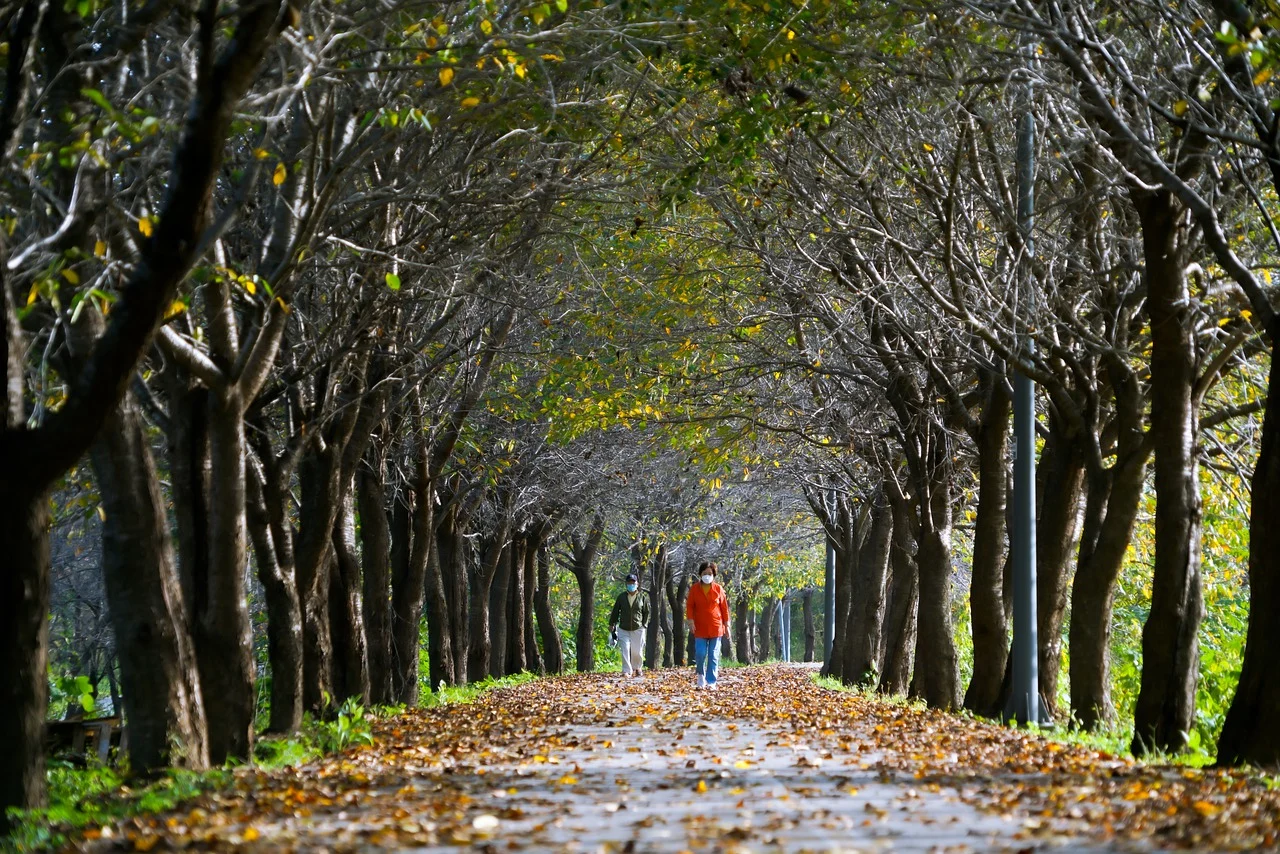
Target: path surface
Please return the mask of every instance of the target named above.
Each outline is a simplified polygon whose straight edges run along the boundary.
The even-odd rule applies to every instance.
[[[665,671],[636,680],[601,674],[545,680],[488,694],[475,703],[411,712],[380,727],[378,745],[285,773],[242,772],[233,791],[212,797],[185,813],[132,821],[85,845],[98,850],[242,847],[257,850],[362,850],[403,847],[432,851],[467,845],[486,851],[807,851],[1130,850],[1164,846],[1202,849],[1275,846],[1280,819],[1280,795],[1237,776],[1138,766],[1114,757],[1035,739],[1007,729],[816,687],[807,668],[775,666],[726,670],[717,691],[693,691],[688,670]]]

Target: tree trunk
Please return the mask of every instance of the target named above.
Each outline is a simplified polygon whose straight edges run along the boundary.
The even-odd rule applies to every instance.
[[[813,589],[805,589],[802,594],[803,631],[804,643],[803,662],[808,663],[815,661],[816,636],[813,607]],[[875,665],[880,666],[879,658]]]
[[[524,574],[527,539],[521,534],[517,534],[510,543],[510,567],[511,575],[508,591],[507,650],[505,663],[502,669],[503,675],[521,673],[528,669],[528,664],[525,646],[526,628],[524,624],[525,607],[524,598],[525,581]]]
[[[405,493],[412,489],[413,507],[409,507],[409,497],[406,493],[393,500],[392,529],[393,533],[391,590],[392,630],[390,655],[393,696],[395,700],[406,705],[416,705],[419,697],[419,660],[420,630],[425,596],[430,598],[431,610],[428,621],[429,690],[434,690],[443,677],[440,669],[448,657],[444,653],[444,622],[436,546],[433,491],[427,467],[427,448],[420,442],[415,455],[415,468],[412,484],[405,483]]]
[[[883,655],[883,636],[889,561],[893,530],[893,513],[882,493],[873,500],[867,537],[859,549],[856,572],[853,582],[848,630],[849,636],[844,653],[843,680],[846,685],[875,686],[880,682],[880,668]]]
[[[210,391],[208,398],[209,460],[209,560],[207,586],[195,588],[194,638],[208,726],[209,756],[211,764],[219,765],[229,758],[245,759],[251,757],[255,715],[254,664],[245,580],[247,560],[245,521],[244,430],[243,409],[236,395]]]
[[[463,523],[458,522],[458,527],[450,532],[450,547],[447,554],[442,547],[440,566],[444,588],[447,619],[454,660],[452,671],[455,684],[466,684],[468,677],[470,631],[469,610],[470,599],[469,582],[470,567],[474,562],[471,555],[472,548],[463,535]]]
[[[975,439],[978,451],[979,487],[975,523],[970,599],[973,654],[973,673],[964,697],[964,708],[985,716],[994,716],[998,711],[999,691],[1010,646],[1009,627],[1003,600],[1003,570],[1005,558],[1005,522],[1008,478],[1007,469],[1009,424],[1012,405],[1002,378],[990,374],[983,379],[988,383],[986,403]]]
[[[288,526],[285,488],[265,483],[256,474],[247,477],[246,516],[259,579],[263,587],[267,619],[268,657],[271,675],[270,715],[267,732],[279,734],[293,733],[301,726],[303,709],[302,688],[302,617],[294,569],[291,536]],[[264,473],[268,481],[276,475],[275,468],[264,462]],[[280,518],[273,518],[273,509]]]
[[[32,489],[10,469],[0,487],[0,539],[7,567],[0,575],[0,648],[8,661],[0,671],[0,750],[0,834],[8,828],[7,807],[35,808],[44,806],[47,799],[43,732],[48,703],[48,674],[47,669],[50,561],[48,532],[51,524],[49,512],[50,496],[47,489]]]
[[[452,610],[451,597],[457,594],[452,575],[461,563],[465,572],[465,557],[462,553],[467,547],[460,528],[458,507],[451,502],[447,507],[435,533],[432,558],[428,565],[427,589],[430,674],[432,689],[436,691],[442,682],[447,685],[462,684],[466,682],[468,662],[468,648],[458,648],[452,629]],[[415,528],[415,540],[419,535]]]
[[[1144,441],[1142,399],[1136,379],[1126,366],[1111,372],[1111,384],[1116,391],[1116,461],[1110,469],[1098,470],[1092,465],[1087,476],[1086,519],[1075,578],[1072,587],[1072,615],[1069,631],[1071,709],[1073,717],[1084,728],[1091,731],[1114,719],[1109,677],[1111,625],[1115,583],[1124,562],[1142,496],[1149,452]]]
[[[757,624],[759,629],[759,639],[760,661],[768,661],[772,656],[772,642],[774,630],[774,619],[776,607],[776,600],[770,596],[765,599],[760,612],[760,617]]]
[[[580,601],[579,614],[575,639],[576,665],[578,672],[589,672],[595,670],[593,630],[595,578],[588,572],[574,572],[578,584]]]
[[[891,574],[886,612],[886,639],[879,692],[892,695],[903,695],[909,690],[912,673],[912,655],[916,645],[919,586],[917,565],[912,554],[912,540],[906,508],[895,500],[893,507],[894,531],[890,553]]]
[[[558,674],[564,671],[563,644],[550,604],[550,551],[548,545],[544,542],[537,551],[537,588],[534,599],[538,628],[542,644],[545,669],[549,674]]]
[[[361,593],[360,562],[356,547],[355,516],[355,504],[350,482],[342,485],[342,509],[333,531],[334,565],[332,602],[337,619],[333,628],[335,663],[335,685],[343,697],[358,697],[363,704],[368,704],[371,692],[367,645],[362,616],[363,610]],[[375,515],[382,516],[380,507]]]
[[[337,514],[339,464],[333,449],[309,451],[299,463],[300,508],[296,574],[303,615],[304,661],[304,708],[318,715],[325,711],[325,696],[334,699],[333,668],[333,652],[329,607],[331,563],[330,556],[332,533]]]
[[[1198,422],[1193,390],[1197,379],[1198,361],[1191,302],[1178,235],[1179,205],[1168,191],[1133,194],[1142,224],[1147,286],[1146,304],[1152,332],[1151,379],[1151,424],[1156,498],[1154,560],[1151,609],[1143,633],[1143,665],[1140,690],[1135,709],[1133,752],[1181,751],[1194,724],[1198,657],[1197,631],[1202,615],[1201,580],[1201,511],[1196,453]]]
[[[538,648],[536,622],[536,600],[537,566],[538,555],[543,548],[545,533],[541,532],[526,539],[523,570],[524,590],[522,613],[522,623],[524,627],[525,667],[531,672],[541,675],[545,674],[545,666]]]
[[[836,575],[834,634],[830,658],[824,664],[822,673],[827,676],[844,681],[845,670],[844,665],[848,624],[853,592],[853,575],[856,556],[856,518],[846,500],[840,500],[835,520],[837,538],[831,540],[835,553]]]
[[[164,372],[166,388],[169,399],[169,418],[166,434],[168,449],[169,479],[176,535],[179,576],[188,623],[195,632],[195,588],[207,585],[209,556],[208,535],[209,531],[207,499],[209,484],[208,431],[208,390],[201,386],[192,386],[188,372],[171,359]]]
[[[176,764],[203,770],[208,764],[208,736],[192,641],[170,543],[168,522],[148,440],[132,395],[127,394],[118,411],[110,417],[89,451],[106,516],[102,526],[103,579],[124,692],[131,769],[142,774]]]
[[[739,593],[735,606],[735,620],[737,659],[742,665],[752,664],[750,639],[749,598],[745,590]]]
[[[669,666],[687,666],[686,650],[685,603],[690,584],[687,571],[678,584],[673,578],[668,580],[666,592],[671,616],[671,635],[670,642],[673,652],[673,658]],[[727,658],[731,653],[726,649],[722,654]]]
[[[1057,700],[1062,657],[1062,629],[1070,578],[1070,558],[1076,538],[1085,463],[1078,450],[1078,437],[1072,434],[1066,420],[1050,407],[1049,431],[1040,460],[1037,490],[1038,516],[1036,528],[1037,616],[1039,690],[1052,718],[1058,717]]]
[[[472,682],[481,681],[488,677],[498,678],[504,675],[508,649],[508,623],[510,590],[512,583],[512,548],[490,539],[484,544],[481,564],[475,568],[470,591],[471,634],[468,655],[468,679]],[[493,575],[488,577],[483,568],[490,565],[494,567]]]
[[[1259,455],[1251,484],[1252,492],[1249,562],[1250,614],[1240,679],[1218,742],[1218,760],[1220,764],[1249,764],[1273,769],[1280,766],[1280,728],[1277,724],[1276,711],[1280,706],[1280,632],[1280,579],[1280,453],[1280,364],[1275,344],[1280,338],[1280,321],[1273,319],[1268,331],[1271,341],[1271,366]]]
[[[390,676],[391,624],[390,580],[391,540],[390,519],[383,504],[386,493],[384,480],[385,462],[380,452],[369,454],[368,465],[359,469],[356,480],[356,494],[360,520],[363,618],[367,648],[371,703],[385,705],[393,703],[392,681]]]

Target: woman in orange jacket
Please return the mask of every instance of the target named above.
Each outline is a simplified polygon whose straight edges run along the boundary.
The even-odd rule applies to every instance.
[[[715,688],[719,655],[719,640],[728,632],[729,614],[726,594],[721,586],[714,582],[718,566],[713,562],[703,562],[699,568],[700,583],[694,584],[688,595],[686,609],[686,620],[691,622],[695,641],[695,654],[697,678],[696,688]]]

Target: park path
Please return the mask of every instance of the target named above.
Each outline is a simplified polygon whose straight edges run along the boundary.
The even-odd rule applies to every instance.
[[[1141,766],[1094,751],[1053,743],[1001,727],[818,687],[809,668],[781,665],[725,670],[716,691],[694,691],[689,669],[659,671],[634,681],[606,673],[550,679],[490,692],[472,703],[415,710],[379,725],[376,745],[285,772],[242,771],[233,788],[180,813],[133,820],[84,845],[97,850],[162,850],[167,848],[342,851],[386,848],[599,851],[1099,851],[1180,847],[1200,850],[1275,846],[1280,819],[1280,793],[1225,773]]]

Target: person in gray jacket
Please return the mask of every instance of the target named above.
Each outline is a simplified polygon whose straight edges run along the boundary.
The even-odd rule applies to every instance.
[[[617,635],[622,659],[623,675],[627,677],[640,677],[645,631],[650,619],[650,607],[647,595],[638,589],[638,580],[636,574],[627,574],[625,583],[626,589],[616,600],[609,617],[610,632]]]

